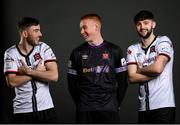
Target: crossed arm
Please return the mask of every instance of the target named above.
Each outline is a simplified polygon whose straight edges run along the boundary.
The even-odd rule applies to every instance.
[[[157,57],[154,63],[146,67],[142,67],[138,65],[134,64],[132,65],[128,65],[128,73],[129,81],[132,83],[139,83],[148,81],[155,78],[156,77],[161,74],[164,69],[165,66],[169,60],[170,59],[166,56],[164,55],[161,55],[157,56]]]
[[[17,87],[22,85],[33,79],[41,80],[42,81],[47,82],[52,81],[56,82],[58,79],[58,72],[57,63],[53,61],[54,62],[48,62],[44,64],[46,65],[42,65],[40,62],[37,66],[36,69],[32,69],[27,66],[23,61],[21,61],[22,65],[23,66],[19,67],[18,72],[17,74],[8,74],[6,77],[7,83],[13,87]]]

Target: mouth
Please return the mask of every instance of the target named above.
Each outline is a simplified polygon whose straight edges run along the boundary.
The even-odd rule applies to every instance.
[[[88,39],[88,35],[86,34],[84,34],[82,35],[84,39]]]
[[[142,33],[145,33],[149,31],[146,29],[140,29],[141,34]]]

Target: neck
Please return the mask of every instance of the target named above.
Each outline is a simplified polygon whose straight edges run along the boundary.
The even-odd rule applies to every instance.
[[[147,48],[153,41],[155,37],[155,35],[153,34],[148,37],[149,38],[143,39],[142,37],[142,43],[144,48]]]
[[[26,55],[32,50],[33,46],[29,44],[28,43],[26,40],[21,39],[18,45],[19,48],[24,55]]]
[[[88,42],[89,44],[93,46],[97,46],[103,43],[104,40],[103,39],[101,35],[100,36],[91,41]]]

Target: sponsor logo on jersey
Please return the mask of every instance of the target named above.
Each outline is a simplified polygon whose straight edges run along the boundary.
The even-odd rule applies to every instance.
[[[8,55],[7,54],[6,60],[5,58],[6,62],[13,62],[15,60],[13,58]]]
[[[164,52],[169,53],[170,52],[170,48],[166,46],[162,46],[161,48],[161,52]]]
[[[150,64],[155,61],[156,57],[152,57],[150,58],[144,61],[146,62],[143,63],[145,63],[148,64],[146,63]]]
[[[102,73],[103,72],[108,73],[109,71],[109,66],[105,65],[107,66],[99,66],[86,68],[81,69],[83,70],[83,73],[91,73],[93,72],[98,73]]]

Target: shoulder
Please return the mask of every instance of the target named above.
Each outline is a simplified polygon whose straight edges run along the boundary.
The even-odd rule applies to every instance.
[[[48,50],[52,50],[52,49],[48,44],[43,42],[39,42],[39,43],[36,47],[40,50],[44,51],[44,52]]]
[[[118,45],[108,41],[105,41],[106,47],[112,51],[115,55],[118,55],[123,53],[121,47]]]
[[[38,44],[39,47],[49,47],[49,45],[47,43],[40,41]]]
[[[172,45],[172,43],[169,37],[167,36],[157,36],[157,40],[158,38],[157,43],[158,44],[163,44],[161,43],[166,44],[166,43]]]
[[[71,51],[73,52],[80,52],[86,50],[88,46],[87,42],[85,43],[84,43],[78,46]]]
[[[134,50],[142,45],[140,44],[142,43],[137,43],[130,45],[128,48],[128,50]]]
[[[5,51],[5,54],[8,53],[12,54],[16,52],[17,50],[17,49],[16,45],[14,45],[12,46]]]
[[[160,40],[170,40],[168,36],[158,36],[156,37]]]
[[[107,46],[113,49],[121,49],[120,46],[117,45],[111,42],[104,40],[106,41],[104,41]]]

